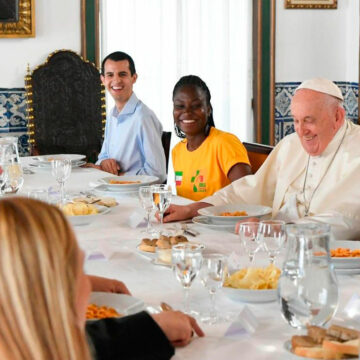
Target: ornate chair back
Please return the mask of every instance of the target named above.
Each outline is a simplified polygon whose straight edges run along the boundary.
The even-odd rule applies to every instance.
[[[60,50],[50,54],[46,62],[25,77],[27,95],[29,140],[31,148],[31,153],[35,155],[67,153],[84,154],[91,161],[96,160],[101,148],[106,117],[105,102],[105,90],[102,86],[98,69],[92,63],[85,61],[73,51],[67,50]]]

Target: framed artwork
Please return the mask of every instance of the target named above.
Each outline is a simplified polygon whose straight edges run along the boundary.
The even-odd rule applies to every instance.
[[[35,21],[34,0],[0,0],[0,38],[10,38],[35,37]]]
[[[285,0],[285,8],[290,9],[336,9],[337,7],[337,0]]]

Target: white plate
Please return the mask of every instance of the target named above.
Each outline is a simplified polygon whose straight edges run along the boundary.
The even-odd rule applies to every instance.
[[[237,302],[258,303],[271,302],[277,300],[277,289],[258,290],[240,289],[236,289],[228,287],[222,287],[223,293],[232,300]]]
[[[66,216],[72,224],[76,226],[82,225],[86,225],[96,220],[103,215],[108,214],[111,210],[111,208],[94,204],[97,208],[99,212],[99,213],[91,215]]]
[[[213,223],[211,218],[204,216],[197,216],[192,219],[193,223],[209,228],[216,230],[223,231],[228,231],[234,233],[235,229],[235,225],[233,224],[215,224]]]
[[[94,193],[96,193],[100,195],[113,196],[113,197],[120,196],[128,194],[134,194],[138,195],[138,189],[135,188],[135,189],[128,188],[120,189],[116,191],[112,190],[109,190],[107,186],[104,184],[102,185],[98,185],[93,188]]]
[[[86,155],[72,154],[55,154],[53,155],[45,155],[33,157],[32,159],[43,164],[51,165],[51,161],[54,160],[69,160],[72,162],[77,162],[82,160],[85,159]]]
[[[284,344],[284,349],[289,352],[289,359],[296,360],[309,360],[309,358],[304,358],[306,357],[299,356],[293,353],[292,350],[291,340],[287,340]],[[357,359],[357,357],[353,357],[349,358],[349,357],[347,358],[340,358],[343,360]]]
[[[360,273],[360,261],[360,257],[351,257],[347,258],[337,257],[332,257],[331,259],[334,266],[337,271],[341,269],[357,269],[359,272],[354,272],[356,273]],[[330,249],[343,248],[348,248],[351,250],[360,249],[360,241],[347,241],[340,240],[336,241],[331,241],[330,244]]]
[[[341,275],[353,275],[360,274],[360,268],[354,268],[350,269],[342,268],[335,268],[335,270],[336,274]]]
[[[89,304],[95,304],[99,306],[108,306],[114,308],[118,312],[122,314],[127,315],[133,314],[142,311],[144,308],[144,303],[143,301],[132,296],[127,295],[123,294],[107,293],[103,292],[92,292],[89,300]]]
[[[156,176],[140,175],[125,175],[123,176],[111,176],[100,179],[99,182],[103,184],[110,190],[115,192],[116,191],[122,191],[125,189],[137,189],[141,186],[143,186],[153,184],[159,181],[159,178],[155,177]],[[133,181],[137,183],[123,184],[110,184],[108,183],[112,180],[123,181]]]
[[[150,259],[156,259],[157,257],[157,256],[156,252],[152,253],[153,252],[148,252],[144,251],[139,248],[139,245],[137,245],[136,248],[137,252],[142,255]]]
[[[238,221],[246,219],[250,217],[256,217],[260,218],[271,213],[273,211],[270,207],[259,205],[234,204],[233,204],[217,206],[212,206],[200,209],[198,212],[201,215],[206,216],[210,218],[215,225],[215,223],[219,224],[228,223],[234,224]],[[221,216],[220,213],[225,212],[233,212],[236,211],[246,211],[247,216]]]
[[[51,163],[46,163],[37,162],[33,163],[30,163],[29,166],[30,166],[37,169],[43,169],[47,170],[51,169]],[[76,168],[81,166],[87,163],[85,162],[87,161],[82,161],[83,160],[79,161],[73,162],[71,164],[72,168]]]

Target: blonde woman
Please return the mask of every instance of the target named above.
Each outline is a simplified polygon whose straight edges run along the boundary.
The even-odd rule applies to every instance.
[[[32,199],[17,198],[0,199],[0,360],[80,360],[95,359],[99,360],[116,359],[169,359],[174,353],[173,346],[181,346],[189,343],[194,330],[198,335],[204,336],[195,320],[179,312],[167,312],[151,316],[144,312],[120,319],[105,319],[87,325],[90,349],[84,331],[86,309],[92,281],[100,286],[103,282],[110,291],[127,291],[120,282],[99,278],[91,279],[83,273],[84,254],[79,248],[71,227],[60,210],[52,206]],[[141,347],[132,345],[142,343]],[[114,282],[116,289],[111,288]]]

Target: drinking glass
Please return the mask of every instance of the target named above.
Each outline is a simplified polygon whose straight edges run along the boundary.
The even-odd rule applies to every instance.
[[[151,224],[150,217],[151,214],[154,208],[153,201],[153,199],[152,186],[143,186],[139,188],[139,197],[142,208],[146,211],[147,219],[147,228],[145,232],[146,233],[150,235],[154,235],[154,230]]]
[[[276,258],[284,244],[286,239],[285,226],[285,222],[281,220],[264,220],[260,221],[259,228],[259,239],[263,245],[265,250],[268,254],[269,258],[271,264],[274,264]]]
[[[200,278],[203,285],[208,289],[211,303],[209,314],[205,314],[200,321],[207,323],[212,324],[218,323],[221,319],[216,310],[216,291],[221,288],[225,279],[226,274],[227,270],[227,264],[226,257],[221,254],[208,254],[210,255],[203,256],[202,265],[200,272]]]
[[[70,175],[72,166],[71,165],[71,161],[68,159],[58,159],[52,161],[52,174],[60,185],[61,201],[62,206],[65,202],[65,189],[64,191],[65,182],[69,177]]]
[[[24,180],[22,168],[20,164],[8,164],[7,169],[8,175],[6,184],[5,193],[17,193],[19,189],[21,189],[22,186],[24,182]]]
[[[288,238],[286,255],[278,285],[278,294],[283,318],[294,328],[304,328],[308,325],[322,326],[330,320],[336,310],[338,302],[338,289],[333,267],[330,256],[329,247],[329,242],[331,237],[330,226],[326,224],[310,223],[305,224],[287,225],[286,230]]]
[[[171,200],[172,195],[171,186],[163,184],[159,185],[152,185],[152,197],[153,207],[158,210],[160,219],[160,227],[162,230],[163,226],[163,216],[168,207],[170,206]],[[161,230],[160,233],[162,232]]]
[[[175,275],[177,279],[181,284],[183,288],[183,292],[184,312],[190,315],[189,294],[189,290],[192,283],[195,278],[199,272],[201,267],[202,261],[202,252],[203,246],[199,244],[182,243],[172,246],[172,258],[173,270]]]
[[[253,262],[255,254],[261,247],[260,239],[258,235],[259,223],[257,222],[245,222],[240,224],[239,229],[239,234],[241,243],[249,258],[250,264]]]

